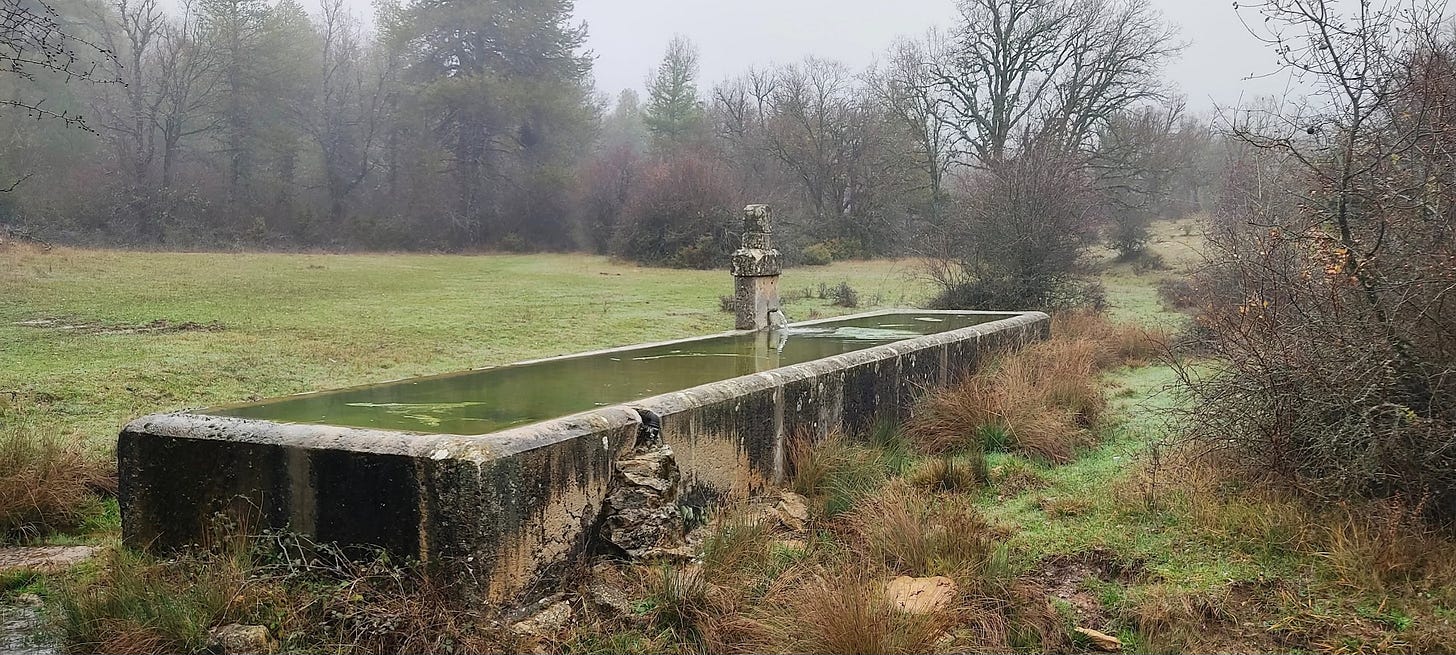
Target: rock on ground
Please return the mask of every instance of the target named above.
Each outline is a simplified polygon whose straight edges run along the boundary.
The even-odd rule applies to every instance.
[[[99,549],[89,546],[40,546],[38,547],[10,547],[0,548],[0,571],[19,569],[28,569],[47,573],[63,570],[92,558]]]
[[[918,578],[899,576],[885,585],[885,597],[901,611],[910,614],[931,614],[948,608],[954,603],[959,591],[953,579],[941,576]]]
[[[544,608],[527,618],[511,625],[510,631],[518,637],[537,644],[554,639],[562,633],[570,623],[574,615],[574,611],[570,603],[563,599],[547,604]],[[543,652],[538,646],[532,652]]]
[[[209,631],[210,648],[225,655],[254,655],[275,653],[276,645],[266,626],[235,624],[216,627]]]
[[[775,512],[780,523],[786,528],[792,531],[799,532],[803,531],[807,528],[810,518],[810,512],[807,498],[794,492],[785,491],[780,493],[778,502],[775,506]]]
[[[1074,631],[1087,637],[1093,647],[1100,651],[1107,652],[1120,652],[1123,647],[1123,643],[1116,637],[1094,630],[1082,627],[1077,627]]]

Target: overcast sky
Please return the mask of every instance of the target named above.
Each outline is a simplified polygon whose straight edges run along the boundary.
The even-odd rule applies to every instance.
[[[751,66],[794,61],[809,55],[841,60],[858,69],[872,63],[899,35],[920,36],[931,26],[948,26],[955,19],[955,0],[576,0],[576,16],[589,24],[590,47],[596,55],[595,74],[599,90],[613,94],[624,88],[644,89],[646,78],[674,34],[684,34],[700,47],[703,91],[721,80],[744,71]],[[1272,52],[1248,34],[1228,0],[1151,0],[1177,26],[1189,47],[1167,72],[1189,98],[1190,109],[1200,112],[1259,96],[1284,93],[1287,75],[1246,81],[1251,74],[1266,75],[1275,69]]]

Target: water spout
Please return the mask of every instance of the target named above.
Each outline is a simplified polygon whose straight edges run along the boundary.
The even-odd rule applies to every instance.
[[[785,314],[779,309],[776,308],[769,311],[767,316],[769,328],[773,330],[780,330],[788,325],[788,320]]]

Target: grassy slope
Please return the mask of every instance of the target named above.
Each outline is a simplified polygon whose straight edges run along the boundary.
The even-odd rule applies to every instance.
[[[0,251],[0,393],[0,416],[9,428],[64,435],[106,456],[121,423],[144,413],[379,381],[731,329],[731,316],[719,310],[719,296],[732,292],[726,272],[646,269],[583,255],[487,256],[214,254],[140,253],[62,249],[46,252],[14,247]],[[788,314],[795,318],[851,312],[816,298],[802,298],[802,291],[846,280],[859,291],[862,305],[916,305],[930,292],[911,262],[853,262],[791,271],[784,277]],[[216,330],[102,333],[100,329],[144,325],[157,320],[222,326]],[[37,319],[93,328],[73,330],[15,325]]]

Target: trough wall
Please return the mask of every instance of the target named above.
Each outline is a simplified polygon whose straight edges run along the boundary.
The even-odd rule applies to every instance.
[[[988,355],[1049,337],[1048,316],[1033,311],[963,329],[906,340],[478,437],[425,434],[292,424],[185,413],[145,416],[127,425],[119,435],[118,451],[124,542],[161,553],[208,541],[223,524],[243,524],[247,530],[293,530],[325,542],[383,547],[397,557],[419,559],[436,571],[488,598],[505,599],[526,591],[545,569],[584,549],[619,456],[635,448],[643,408],[661,416],[663,440],[672,446],[686,486],[685,503],[704,506],[751,494],[785,479],[791,439],[820,439],[832,432],[861,435],[878,424],[904,421],[922,392],[973,373]]]

